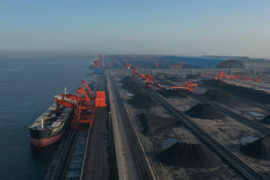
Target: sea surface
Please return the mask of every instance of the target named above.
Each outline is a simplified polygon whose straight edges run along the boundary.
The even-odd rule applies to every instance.
[[[42,179],[53,156],[57,148],[57,144],[48,148],[42,149],[35,148],[30,145],[28,128],[38,116],[42,114],[53,102],[53,96],[63,91],[65,85],[69,89],[74,91],[80,84],[80,80],[92,78],[86,76],[90,62],[89,58],[52,57],[48,58],[26,59],[11,60],[0,59],[0,180],[13,179],[33,179],[35,180]]]

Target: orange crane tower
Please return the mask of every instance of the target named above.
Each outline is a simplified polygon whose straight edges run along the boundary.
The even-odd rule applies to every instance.
[[[91,127],[93,127],[95,116],[95,112],[97,108],[102,108],[106,107],[106,96],[105,91],[96,91],[96,95],[94,95],[92,91],[88,85],[86,81],[82,81],[82,83],[81,87],[77,90],[76,95],[70,94],[66,94],[62,93],[58,96],[55,97],[55,103],[56,101],[58,108],[60,105],[62,106],[73,109],[74,113],[74,117],[71,123],[71,127],[78,128],[79,124],[90,124]]]
[[[218,75],[215,76],[216,81],[217,80],[228,79],[238,79],[244,81],[252,81],[259,82],[261,81],[259,76],[255,76],[254,78],[251,78],[246,75],[243,76],[229,75],[226,74],[221,70]]]
[[[191,92],[193,92],[193,87],[195,87],[199,85],[190,81],[187,81],[184,86],[171,86],[170,89],[180,89],[187,90]]]
[[[149,87],[156,86],[154,87],[162,88],[162,86],[157,82],[152,74],[146,74],[148,75],[143,74],[139,75],[141,76],[141,78],[145,80],[145,84]]]
[[[215,76],[216,81],[217,80],[221,80],[225,78],[228,79],[239,79],[239,77],[234,75],[229,75],[225,74],[221,69],[219,73],[219,74]]]

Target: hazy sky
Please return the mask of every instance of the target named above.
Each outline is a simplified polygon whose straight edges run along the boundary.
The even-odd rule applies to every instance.
[[[42,0],[0,0],[0,50],[49,50],[84,51],[98,53],[167,54],[194,55],[210,54],[221,55],[232,55],[262,57],[270,57],[270,0]]]

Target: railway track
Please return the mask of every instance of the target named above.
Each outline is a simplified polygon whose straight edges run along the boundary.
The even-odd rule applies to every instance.
[[[99,121],[96,121],[93,128],[91,133],[89,134],[88,139],[87,149],[85,153],[84,165],[81,179],[89,179],[98,180],[109,179],[109,173],[108,158],[107,151],[108,139],[107,135],[105,131],[103,130],[107,128],[106,126],[107,122],[106,121],[106,109],[101,109],[97,110],[96,114]],[[104,115],[105,114],[104,120],[99,118],[98,117],[102,117],[102,119]]]
[[[68,169],[69,164],[68,162],[70,161],[72,153],[73,148],[74,140],[75,139],[77,134],[77,130],[74,129],[69,132],[69,133],[66,141],[63,147],[63,150],[60,157],[57,165],[56,166],[56,167],[48,178],[45,177],[45,179],[55,180],[64,179]]]
[[[132,125],[131,120],[125,107],[118,91],[115,91],[117,88],[113,79],[109,75],[110,81],[111,79],[113,89],[118,106],[120,110],[121,116],[124,121],[123,120],[124,127],[126,131],[127,137],[128,135],[129,144],[131,148],[133,159],[135,162],[137,172],[140,179],[146,180],[150,180],[155,179],[155,175],[154,177],[152,170],[151,172],[151,167],[149,167],[143,151],[142,150],[140,146],[140,144],[133,126]]]
[[[186,127],[198,137],[201,141],[205,143],[225,160],[234,168],[244,177],[247,179],[255,179],[260,180],[269,179],[269,177],[266,177],[256,171],[242,160],[229,149],[221,144],[217,140],[212,137],[197,125],[190,120],[183,112],[179,111],[176,109],[168,102],[157,93],[151,89],[148,88],[143,85],[138,79],[134,79],[136,83],[144,88],[148,93],[162,104],[168,111],[172,113],[181,120],[182,123],[184,123]]]

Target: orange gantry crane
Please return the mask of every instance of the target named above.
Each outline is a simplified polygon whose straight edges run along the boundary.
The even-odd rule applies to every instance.
[[[170,89],[175,90],[176,89],[180,89],[187,90],[191,92],[193,92],[193,87],[195,87],[199,85],[190,81],[187,81],[184,86],[171,86]]]
[[[235,75],[228,75],[226,74],[221,70],[218,75],[215,76],[216,81],[217,80],[228,79],[239,79],[239,77]]]
[[[150,74],[142,74],[144,73],[140,74],[140,76],[144,81],[146,85],[146,86],[150,87],[154,86],[159,88],[162,89],[171,90],[182,89],[187,90],[191,92],[193,92],[193,87],[197,86],[199,85],[190,81],[188,81],[184,84],[186,85],[180,86],[173,86],[169,87],[165,85],[162,85],[155,81],[155,79],[153,75],[149,73]],[[133,75],[136,77],[138,77],[138,73],[136,67],[134,67],[132,71],[133,71]]]
[[[144,79],[146,84],[148,87],[152,87],[152,85],[154,85],[158,87],[158,84],[154,82],[154,78],[152,74],[146,74],[148,75],[142,74],[140,75],[142,79]]]
[[[260,77],[258,76],[253,77],[255,78],[251,78],[246,75],[242,76],[232,75],[228,75],[226,74],[221,70],[218,75],[215,76],[216,81],[217,80],[228,79],[234,79],[234,80],[236,79],[244,81],[248,81],[261,82]]]
[[[95,94],[92,91],[88,85],[86,81],[82,81],[82,83],[79,89],[77,90],[76,95],[62,93],[54,98],[55,102],[57,103],[57,107],[64,106],[64,107],[72,109],[74,112],[74,117],[70,125],[74,128],[78,128],[79,124],[89,124],[92,128],[94,123],[95,117],[95,112],[97,108],[102,108],[106,107],[106,96],[105,91],[96,91]]]

